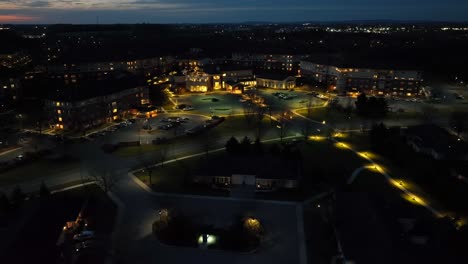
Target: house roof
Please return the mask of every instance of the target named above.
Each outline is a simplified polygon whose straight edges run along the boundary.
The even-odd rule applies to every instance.
[[[236,174],[256,175],[257,178],[270,179],[297,179],[298,175],[299,164],[296,161],[283,159],[278,156],[267,155],[259,156],[253,155],[239,156],[223,155],[221,156],[212,158],[209,163],[203,163],[195,174],[202,176],[229,176]],[[270,165],[272,164],[277,164],[274,166]]]
[[[445,129],[435,125],[429,124],[421,125],[409,127],[405,132],[406,136],[411,137],[411,140],[421,148],[432,149],[441,155],[445,159],[466,159],[468,154],[468,145],[464,140],[459,140],[456,136],[451,134]]]
[[[49,77],[35,78],[31,80],[24,80],[23,82],[25,86],[43,89],[43,96],[47,99],[73,102],[74,101],[84,100],[90,98],[108,95],[129,89],[144,85],[144,84],[140,79],[133,75],[129,74],[119,74],[110,74],[100,80],[91,79],[79,79],[76,83],[66,84],[63,79],[51,78]]]
[[[295,77],[288,74],[282,73],[270,73],[266,72],[264,73],[260,73],[256,76],[257,78],[266,79],[282,81],[285,80],[290,77]]]
[[[351,68],[372,69],[413,70],[417,70],[421,67],[415,63],[413,63],[400,59],[402,58],[384,57],[380,58],[371,54],[365,55],[361,53],[320,53],[316,54],[312,54],[302,61],[306,61],[318,64],[338,67],[341,68]]]

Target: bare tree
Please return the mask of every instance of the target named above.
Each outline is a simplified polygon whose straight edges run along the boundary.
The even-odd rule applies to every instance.
[[[149,184],[151,187],[152,183],[152,178],[153,172],[155,168],[155,162],[156,164],[155,158],[145,155],[144,154],[140,152],[138,156],[140,163],[143,168],[147,173],[149,178]]]
[[[254,103],[249,101],[243,103],[243,111],[245,119],[248,125],[250,125],[251,124],[254,111]]]
[[[169,149],[168,145],[162,145],[159,149],[158,154],[157,152],[157,157],[161,167],[164,167],[164,164],[167,159],[169,153]]]
[[[260,139],[261,135],[262,137],[263,120],[267,111],[267,108],[263,105],[256,105],[256,107],[254,109],[254,120],[256,128],[256,138]]]
[[[468,114],[463,112],[452,112],[450,116],[449,123],[450,127],[454,129],[454,130],[457,134],[457,136],[461,136],[459,135],[464,132],[468,124]]]
[[[290,117],[286,111],[282,111],[280,114],[279,119],[278,117],[277,128],[279,129],[280,141],[282,142],[283,139],[286,133],[289,122]]]
[[[429,124],[434,122],[437,115],[437,109],[433,106],[427,105],[422,108],[422,112],[423,116],[422,117],[424,122]]]
[[[111,191],[115,186],[117,182],[117,172],[111,170],[103,169],[99,169],[93,168],[88,170],[88,175],[90,179],[94,180],[96,184],[102,188],[105,193],[107,193]]]
[[[110,192],[116,185],[119,179],[121,173],[115,163],[104,159],[100,159],[99,162],[89,162],[86,164],[88,180],[92,180],[96,182],[96,184],[102,188],[106,193]]]

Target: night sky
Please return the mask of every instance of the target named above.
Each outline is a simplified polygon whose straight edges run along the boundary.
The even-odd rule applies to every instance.
[[[191,22],[195,23],[261,21],[283,22],[294,21],[329,21],[386,19],[399,20],[464,21],[468,21],[468,0],[202,0],[198,1],[194,0],[0,0],[0,23],[96,23],[98,15],[100,23],[180,23]]]

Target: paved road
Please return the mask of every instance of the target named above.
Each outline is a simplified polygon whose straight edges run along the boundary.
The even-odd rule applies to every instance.
[[[117,237],[119,251],[115,255],[126,263],[199,263],[203,262],[212,263],[299,263],[299,238],[297,234],[296,206],[292,204],[263,203],[261,202],[205,198],[201,197],[163,197],[146,192],[130,178],[125,178],[118,186],[115,191],[117,197],[127,205],[125,211],[122,224],[125,228]],[[161,208],[176,208],[181,211],[192,216],[198,221],[212,224],[216,226],[223,226],[233,220],[235,216],[252,214],[261,220],[269,234],[261,248],[254,254],[238,254],[221,251],[201,250],[190,248],[177,248],[164,245],[157,242],[152,235],[151,224],[156,218],[156,211]]]

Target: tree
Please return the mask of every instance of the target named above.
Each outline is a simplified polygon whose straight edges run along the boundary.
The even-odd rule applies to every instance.
[[[161,147],[158,152],[158,159],[161,167],[164,167],[164,164],[167,159],[169,152],[168,146],[166,145],[161,146]]]
[[[256,138],[256,139],[253,146],[253,152],[258,155],[262,155],[264,151],[263,148],[263,142],[262,144],[259,138]]]
[[[11,208],[11,204],[7,196],[3,193],[1,193],[0,196],[0,211],[1,213],[5,213],[9,212]]]
[[[367,107],[367,103],[368,99],[365,93],[361,93],[357,98],[356,103],[355,101],[356,109],[357,113],[362,116],[366,115],[368,111]]]
[[[118,166],[113,160],[109,160],[104,158],[100,158],[99,162],[95,161],[91,161],[87,164],[88,180],[92,180],[96,182],[96,184],[102,188],[105,193],[111,192],[116,185],[119,179],[120,171],[118,170]]]
[[[94,172],[91,175],[96,183],[98,185],[102,188],[105,193],[107,193],[111,191],[115,186],[117,182],[117,178],[115,174],[114,173],[116,172],[106,170],[99,173]]]
[[[375,126],[374,124],[369,133],[371,145],[374,149],[378,149],[381,148],[383,142],[387,139],[388,139],[390,133],[389,132],[388,128],[382,123],[376,125]]]
[[[250,153],[251,143],[252,143],[250,139],[246,136],[241,140],[240,145],[240,153],[242,154],[246,154]]]
[[[262,135],[262,130],[263,120],[267,110],[267,108],[261,105],[256,105],[254,109],[254,118],[256,129],[256,138],[260,138]]]
[[[468,114],[464,112],[453,112],[450,117],[450,125],[454,130],[457,134],[458,136],[465,131],[465,128],[468,122]]]
[[[388,105],[387,101],[383,98],[372,97],[368,98],[364,93],[361,93],[358,97],[356,103],[355,101],[357,113],[362,116],[375,118],[378,117],[382,117],[386,115],[388,111]]]
[[[429,105],[425,105],[424,107],[423,105],[422,111],[423,117],[422,115],[423,121],[423,122],[429,124],[433,123],[435,118],[437,114],[437,109],[433,106]]]
[[[247,101],[243,103],[243,110],[245,119],[248,125],[249,125],[252,123],[254,111],[254,107],[255,107],[253,103],[249,101]]]
[[[51,194],[51,193],[47,186],[46,186],[44,181],[42,181],[41,184],[39,192],[40,197],[43,198],[49,197]]]
[[[168,102],[168,96],[166,92],[165,91],[167,85],[162,84],[158,84],[156,85],[150,85],[149,88],[149,96],[151,100],[151,102],[155,105],[161,106]]]
[[[11,196],[11,200],[13,205],[15,208],[18,207],[23,203],[26,196],[23,192],[19,186],[16,186],[13,191]]]
[[[140,152],[138,157],[142,166],[147,173],[149,178],[149,184],[151,187],[152,183],[152,176],[154,168],[155,163],[154,158],[149,158],[151,157],[147,156],[144,155]]]
[[[235,154],[239,153],[240,148],[240,144],[238,140],[234,137],[233,136],[226,142],[225,146],[226,150],[229,154]]]

